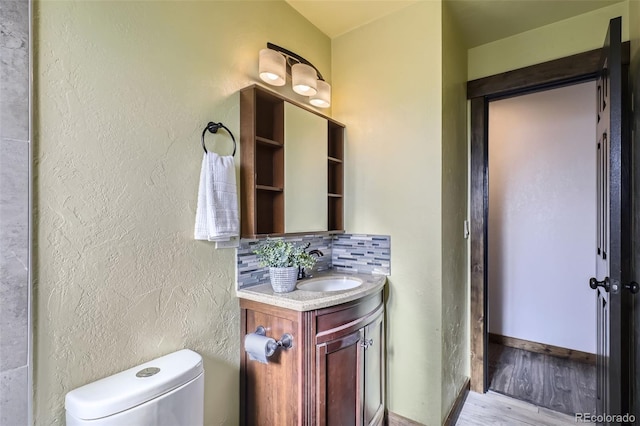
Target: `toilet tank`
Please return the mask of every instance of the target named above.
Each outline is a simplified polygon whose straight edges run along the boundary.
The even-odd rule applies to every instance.
[[[90,425],[95,426],[202,426],[204,413],[204,373],[201,356],[195,352],[185,349],[164,356],[116,374],[88,384],[69,392],[65,397],[66,426]]]

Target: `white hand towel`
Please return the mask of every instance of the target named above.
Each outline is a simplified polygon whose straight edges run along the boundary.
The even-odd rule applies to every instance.
[[[228,241],[239,236],[239,223],[236,178],[233,156],[220,156],[215,153],[209,152],[204,154],[202,162],[198,196],[194,235],[196,240],[219,241]]]

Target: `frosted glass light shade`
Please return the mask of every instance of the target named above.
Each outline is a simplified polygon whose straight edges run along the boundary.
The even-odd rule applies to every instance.
[[[326,108],[330,107],[331,103],[331,86],[324,81],[318,79],[317,84],[317,94],[310,96],[310,103],[315,106],[322,108]]]
[[[308,65],[301,63],[296,63],[291,68],[293,90],[297,93],[306,96],[314,96],[317,92],[317,75],[315,69]]]
[[[262,49],[259,53],[259,74],[261,79],[270,85],[279,86],[285,85],[286,81],[286,60],[284,56],[277,52],[271,49]]]

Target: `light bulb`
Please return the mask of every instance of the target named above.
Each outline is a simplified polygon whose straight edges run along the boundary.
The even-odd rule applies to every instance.
[[[279,86],[283,86],[286,81],[286,60],[284,56],[277,52],[271,49],[261,49],[259,55],[259,74],[261,79],[270,85]]]
[[[301,63],[296,63],[291,68],[293,89],[296,93],[307,96],[314,96],[317,92],[317,74],[314,68],[308,65]]]
[[[317,93],[310,97],[310,103],[315,106],[321,108],[326,108],[330,107],[331,103],[331,86],[324,81],[318,79],[317,84]]]

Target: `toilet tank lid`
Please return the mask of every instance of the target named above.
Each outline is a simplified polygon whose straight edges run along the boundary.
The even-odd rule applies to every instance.
[[[137,366],[116,374],[85,385],[67,393],[65,400],[65,409],[76,418],[88,420],[101,418],[121,412],[162,395],[198,377],[203,371],[202,358],[199,354],[188,349],[183,349]],[[145,370],[143,374],[136,374]]]

